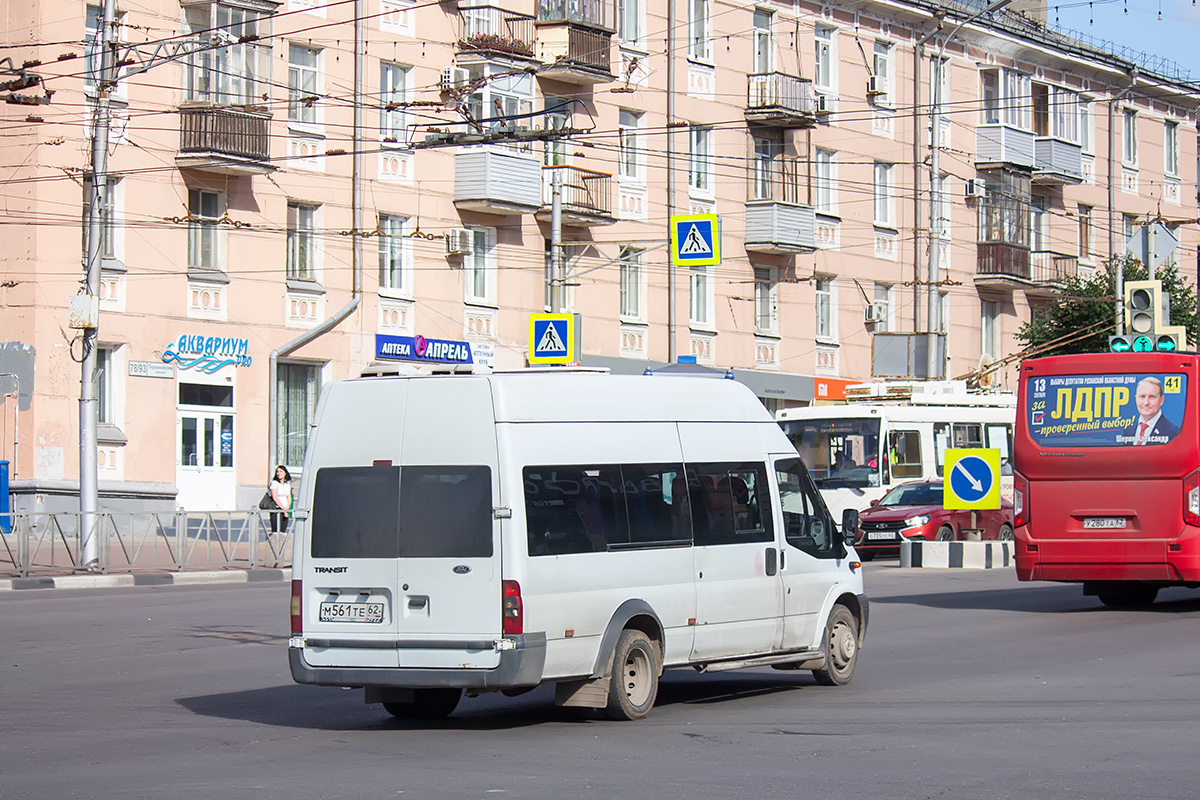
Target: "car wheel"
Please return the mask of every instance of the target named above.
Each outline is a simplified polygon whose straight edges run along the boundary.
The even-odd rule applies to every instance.
[[[1005,523],[1001,527],[998,534],[998,540],[1003,541],[1012,541],[1014,538],[1014,533],[1013,529],[1009,524]]]
[[[936,534],[936,541],[955,541],[955,536],[953,526],[946,524],[939,528]]]
[[[858,620],[845,605],[834,605],[827,623],[825,637],[825,650],[826,658],[824,668],[812,670],[817,683],[829,686],[841,686],[849,683],[855,670],[859,649],[858,633],[859,634]]]

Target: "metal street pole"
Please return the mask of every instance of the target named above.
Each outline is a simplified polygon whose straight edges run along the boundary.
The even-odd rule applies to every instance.
[[[676,6],[675,0],[668,0],[667,15],[667,69],[666,146],[667,194],[666,207],[667,241],[671,242],[670,219],[674,212],[675,184],[675,152],[674,137],[675,109],[675,46]],[[677,362],[677,331],[676,288],[677,278],[673,255],[668,247],[667,259],[668,291],[668,363]]]
[[[552,170],[551,241],[550,266],[550,313],[559,313],[562,309],[562,166],[554,166]]]

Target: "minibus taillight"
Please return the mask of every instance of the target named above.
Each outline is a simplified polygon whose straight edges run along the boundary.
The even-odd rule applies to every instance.
[[[1183,482],[1183,519],[1184,523],[1191,526],[1200,527],[1200,468],[1186,476]]]
[[[1014,527],[1018,528],[1027,526],[1029,522],[1029,489],[1028,480],[1014,471],[1014,493],[1013,497]]]
[[[292,580],[291,585],[290,612],[291,622],[291,632],[294,636],[303,634],[302,614],[302,580]]]
[[[523,608],[519,583],[512,580],[503,580],[502,585],[502,605],[503,633],[515,635],[523,633]]]

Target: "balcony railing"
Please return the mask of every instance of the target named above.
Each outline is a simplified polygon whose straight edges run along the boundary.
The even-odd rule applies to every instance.
[[[978,243],[977,275],[984,276],[1007,277],[1030,281],[1030,252],[1027,248],[1015,245],[999,243]]]
[[[265,162],[269,160],[269,125],[272,116],[268,113],[230,107],[199,106],[180,108],[180,153],[214,154],[248,160]]]
[[[537,20],[541,22],[562,22],[583,25],[611,32],[615,32],[616,4],[614,0],[539,0]]]
[[[768,124],[800,125],[816,123],[816,103],[811,81],[779,72],[748,74],[748,87],[746,116],[752,120]]]
[[[553,196],[553,184],[557,173],[561,182],[561,204],[564,216],[569,221],[615,221],[613,214],[613,178],[611,174],[569,165],[543,166],[543,212],[551,207]]]
[[[566,62],[566,66],[578,66],[601,71],[608,73],[611,68],[611,34],[604,32],[572,25],[567,30],[567,45],[565,55],[556,57],[555,63]]]
[[[486,53],[496,53],[533,59],[535,38],[534,17],[490,6],[478,6],[459,10],[461,32],[458,43],[459,50]]]
[[[751,161],[751,172],[748,183],[747,201],[756,202],[778,202],[804,205],[808,204],[807,181],[807,161],[794,157],[778,157],[768,161]]]
[[[1036,283],[1045,284],[1058,284],[1073,276],[1077,273],[1078,260],[1077,256],[1045,251],[1033,251],[1031,255],[1031,280]]]

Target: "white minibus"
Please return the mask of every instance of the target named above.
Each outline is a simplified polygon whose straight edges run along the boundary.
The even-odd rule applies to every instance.
[[[651,710],[663,668],[692,667],[704,672],[756,666],[811,670],[820,684],[842,685],[852,677],[869,615],[860,567],[787,438],[751,391],[737,382],[693,377],[613,376],[604,371],[535,369],[493,374],[359,378],[327,384],[318,402],[297,503],[289,652],[292,675],[300,683],[365,688],[365,699],[398,716],[444,717],[467,695],[499,690],[511,694],[553,681],[559,705],[605,709],[613,719],[640,719]]]

